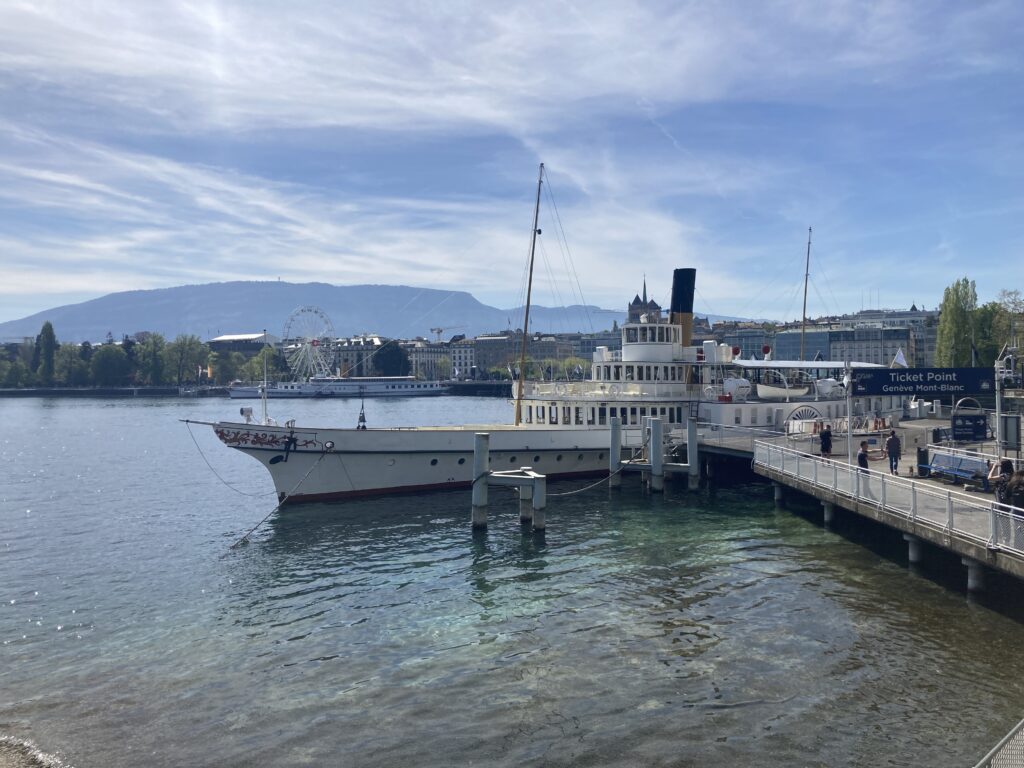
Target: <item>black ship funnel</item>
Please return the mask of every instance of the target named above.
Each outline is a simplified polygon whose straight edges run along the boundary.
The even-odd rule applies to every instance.
[[[693,302],[694,298],[696,269],[692,268],[674,269],[670,310],[670,322],[681,326],[682,346],[690,346],[692,342],[693,314]]]

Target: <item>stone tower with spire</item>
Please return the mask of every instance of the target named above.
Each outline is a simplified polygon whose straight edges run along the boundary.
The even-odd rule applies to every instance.
[[[636,295],[627,307],[627,321],[632,323],[639,322],[642,315],[648,315],[650,320],[656,320],[661,318],[661,306],[652,300],[648,300],[646,285],[646,277],[644,277],[643,286],[643,296]]]

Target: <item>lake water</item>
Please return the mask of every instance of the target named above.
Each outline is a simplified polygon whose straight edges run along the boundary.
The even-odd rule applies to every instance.
[[[186,427],[178,418],[213,419],[236,414],[240,403],[226,400],[0,400],[0,735],[28,741],[76,766],[725,766],[971,766],[1024,715],[1024,627],[1014,614],[1017,585],[994,581],[1004,605],[968,600],[955,586],[963,577],[911,574],[897,556],[821,528],[809,516],[774,510],[770,486],[747,485],[704,492],[646,496],[633,478],[617,493],[604,487],[550,500],[545,537],[522,530],[511,492],[492,489],[491,525],[483,535],[470,532],[468,491],[285,509],[257,530],[248,546],[229,546],[276,505],[269,477],[255,461],[221,447],[208,427]],[[436,398],[366,402],[369,425],[505,420],[510,408],[500,399]],[[276,417],[355,426],[358,402],[271,403]],[[548,488],[559,493],[584,485],[567,481]]]

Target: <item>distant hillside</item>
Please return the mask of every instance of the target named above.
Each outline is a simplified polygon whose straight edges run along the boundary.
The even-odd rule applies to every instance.
[[[522,309],[500,309],[484,305],[466,292],[383,285],[336,286],[322,283],[303,283],[239,281],[116,293],[82,303],[58,307],[0,325],[0,341],[36,336],[45,321],[51,321],[59,342],[103,341],[109,333],[116,339],[142,331],[158,332],[170,340],[180,334],[194,334],[204,341],[222,334],[258,333],[265,329],[273,335],[280,335],[289,316],[298,306],[315,305],[327,313],[338,336],[370,332],[396,338],[436,337],[431,328],[443,328],[443,339],[459,333],[471,336],[521,327]],[[531,307],[531,329],[543,332],[603,331],[625,320],[625,312],[580,306],[555,308]]]

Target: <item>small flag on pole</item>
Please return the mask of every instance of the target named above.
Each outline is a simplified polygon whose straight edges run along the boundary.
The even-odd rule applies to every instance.
[[[903,352],[902,347],[900,347],[897,352],[891,364],[890,363],[890,368],[900,367],[905,368],[909,367]]]

